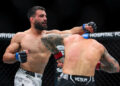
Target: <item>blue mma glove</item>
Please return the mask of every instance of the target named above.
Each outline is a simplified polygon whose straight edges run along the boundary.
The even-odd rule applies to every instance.
[[[89,22],[87,23],[82,25],[84,26],[82,26],[83,30],[87,33],[90,33],[90,31],[85,28],[85,25],[87,24],[88,26],[92,26],[93,30],[93,32],[96,32],[97,31],[97,27],[95,22]]]
[[[20,63],[24,63],[27,62],[27,55],[26,51],[20,51],[22,52],[17,52],[15,55],[16,60],[20,62]]]

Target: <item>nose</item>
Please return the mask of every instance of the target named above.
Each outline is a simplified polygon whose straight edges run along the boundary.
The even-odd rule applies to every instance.
[[[47,20],[47,17],[45,15],[44,20]]]

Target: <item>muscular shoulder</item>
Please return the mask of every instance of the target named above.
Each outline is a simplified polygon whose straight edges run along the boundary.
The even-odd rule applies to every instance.
[[[26,32],[17,32],[13,37],[11,41],[14,42],[20,42],[23,37],[24,39],[25,33]]]
[[[99,50],[104,52],[104,48],[105,49],[103,45],[96,40],[94,39],[90,39],[91,42],[94,48],[95,46],[96,49],[100,49]]]

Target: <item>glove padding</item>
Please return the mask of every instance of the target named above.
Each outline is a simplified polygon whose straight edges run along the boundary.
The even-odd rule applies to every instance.
[[[20,51],[22,52],[17,52],[15,55],[16,60],[22,63],[28,62],[27,61],[27,55],[26,51]]]
[[[92,26],[93,30],[93,32],[96,32],[97,31],[97,27],[95,22],[89,22],[87,23],[82,25],[84,26],[82,27],[83,29],[86,33],[90,33],[90,31],[85,28],[85,25],[87,24],[88,26]]]
[[[96,66],[96,70],[100,70],[101,68],[101,62],[98,62]]]
[[[58,45],[56,46],[59,51],[61,52],[63,57],[64,57],[64,45]]]
[[[54,58],[57,60],[58,60],[63,57],[62,53],[60,52],[56,53],[58,54],[54,54]]]

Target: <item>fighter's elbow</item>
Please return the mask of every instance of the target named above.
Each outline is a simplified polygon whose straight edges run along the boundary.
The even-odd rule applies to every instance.
[[[2,60],[5,64],[6,60],[6,56],[4,54]]]
[[[2,59],[3,63],[8,63],[8,59],[4,54]]]
[[[120,72],[120,65],[118,64],[116,64],[116,72]]]
[[[11,61],[10,58],[5,55],[3,55],[2,61],[4,62],[2,63],[11,64],[15,63],[15,61]]]

